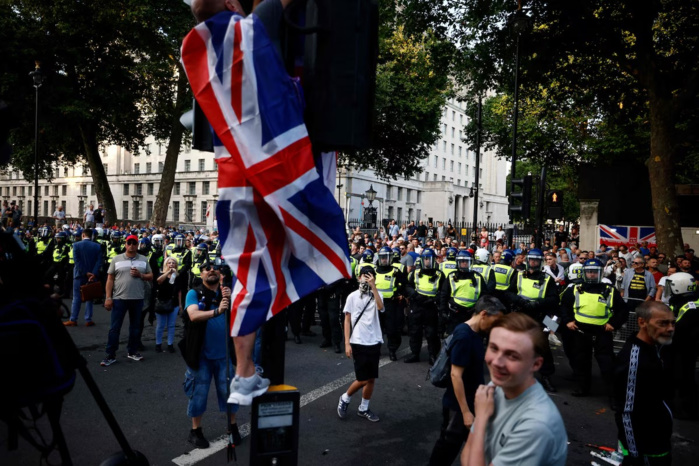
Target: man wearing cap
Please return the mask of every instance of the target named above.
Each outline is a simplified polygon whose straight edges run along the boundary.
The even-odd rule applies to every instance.
[[[154,277],[147,257],[138,254],[138,237],[130,234],[126,239],[126,251],[114,257],[109,265],[104,307],[108,311],[112,311],[111,320],[105,359],[99,365],[108,366],[116,362],[116,352],[118,348],[121,328],[125,317],[128,311],[130,321],[129,328],[129,337],[127,347],[127,358],[137,361],[144,359],[138,351],[140,339],[140,319],[145,297],[145,281],[150,281]]]

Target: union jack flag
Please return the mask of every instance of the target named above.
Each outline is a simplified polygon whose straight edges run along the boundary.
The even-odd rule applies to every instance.
[[[195,96],[213,129],[215,155],[219,170],[219,200],[216,211],[222,243],[222,254],[236,278],[232,292],[231,336],[251,334],[276,313],[322,286],[351,276],[342,211],[318,172],[303,117],[303,95],[297,81],[289,77],[260,20],[254,14],[245,18],[229,12],[222,12],[196,26],[183,40],[182,61]]]
[[[614,226],[599,224],[600,244],[604,244],[608,246],[618,245],[635,246],[640,245],[642,241],[647,241],[649,247],[656,247],[655,227],[633,226]]]

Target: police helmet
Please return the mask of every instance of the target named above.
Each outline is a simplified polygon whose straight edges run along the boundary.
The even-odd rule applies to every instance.
[[[201,243],[197,245],[195,253],[197,257],[206,256],[208,257],[208,251],[209,251],[208,247],[205,243]]]
[[[455,259],[456,265],[458,271],[465,272],[469,270],[473,259],[471,254],[465,250],[460,250],[456,255]]]
[[[378,253],[378,265],[383,266],[390,266],[393,252],[388,246],[383,246]]]
[[[510,265],[514,259],[515,255],[513,251],[509,249],[506,250],[505,249],[501,255],[501,263],[505,265]]]
[[[695,279],[691,274],[684,272],[677,272],[672,275],[667,277],[663,291],[663,295],[667,297],[672,296],[691,294],[695,292],[697,288]]]
[[[56,234],[55,239],[57,244],[60,245],[67,243],[68,235],[65,231],[61,231]]]
[[[593,258],[585,261],[582,268],[583,272],[583,278],[584,282],[589,283],[601,283],[603,276],[604,265],[599,259]]]
[[[436,268],[436,256],[433,250],[429,248],[425,248],[420,256],[421,260],[421,267],[426,270],[430,270]]]
[[[175,248],[179,248],[184,247],[185,242],[185,238],[183,234],[179,234],[179,233],[175,235],[174,240]]]
[[[489,255],[490,255],[487,249],[483,248],[478,248],[475,252],[474,256],[475,258],[476,263],[483,264],[487,264],[489,261]]]
[[[138,250],[141,251],[146,252],[150,251],[151,246],[151,242],[149,238],[145,237],[139,239],[138,246]]]
[[[451,247],[447,249],[446,253],[446,257],[447,261],[455,261],[458,250],[455,248]]]
[[[362,254],[361,261],[363,263],[372,263],[373,261],[374,253],[373,251],[369,249],[365,249]]]
[[[537,272],[541,270],[544,257],[543,253],[539,248],[535,248],[528,251],[525,262],[526,268],[529,271]]]
[[[400,250],[400,249],[396,247],[392,249],[392,262],[394,263],[399,262],[401,257]]]
[[[567,275],[570,282],[575,283],[581,283],[583,279],[583,265],[579,263],[573,263],[568,269]]]
[[[117,243],[119,243],[120,242],[122,237],[122,233],[118,231],[115,231],[111,233],[111,236],[112,242]]]
[[[49,237],[50,235],[50,231],[48,227],[42,227],[40,228],[39,229],[39,237],[43,239],[45,239]]]
[[[155,234],[152,238],[152,244],[156,250],[162,249],[164,238],[163,240],[163,235],[159,234]]]

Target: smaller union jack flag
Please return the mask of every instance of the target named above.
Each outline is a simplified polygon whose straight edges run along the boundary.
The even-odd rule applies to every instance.
[[[219,170],[219,200],[216,211],[222,242],[222,253],[236,278],[232,292],[231,335],[236,336],[250,334],[276,313],[322,286],[351,276],[342,212],[315,163],[334,161],[326,156],[316,162],[303,119],[303,96],[296,80],[289,77],[261,22],[254,14],[246,18],[225,11],[196,26],[183,41],[182,61],[195,96],[213,129],[215,154]]]
[[[655,227],[633,226],[618,226],[599,224],[600,244],[604,244],[608,246],[618,245],[635,246],[639,245],[644,241],[648,242],[649,247],[656,247]]]

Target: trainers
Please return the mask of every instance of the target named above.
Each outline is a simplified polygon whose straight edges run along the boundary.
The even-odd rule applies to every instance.
[[[247,406],[252,404],[252,399],[265,393],[270,385],[270,379],[262,378],[256,373],[251,378],[241,378],[240,376],[236,375],[230,386],[230,395],[228,399],[228,403],[235,404],[242,406]]]
[[[74,327],[78,325],[77,322],[70,320],[63,322],[63,325],[67,327]]]
[[[175,349],[173,345],[168,345],[168,349],[167,347],[169,353],[175,353]]]
[[[139,353],[128,353],[127,357],[135,361],[139,361],[143,360],[143,356]]]
[[[112,364],[117,362],[116,358],[113,356],[108,356],[100,362],[100,365],[104,367],[109,366]]]
[[[368,408],[366,411],[358,410],[357,413],[358,416],[363,417],[372,422],[377,422],[380,420],[378,416],[370,410]]]
[[[340,396],[340,397],[337,409],[338,416],[342,419],[345,419],[347,416],[347,409],[349,405],[349,402],[344,402],[342,396]]]
[[[95,324],[93,321],[89,321],[85,323],[86,328],[87,327],[91,327],[96,325]]]
[[[188,437],[188,442],[194,445],[195,447],[204,449],[209,447],[209,441],[203,436],[203,432],[201,427],[199,428],[190,430],[189,439]]]
[[[155,352],[158,353],[163,353],[162,344],[156,344],[155,347]]]

